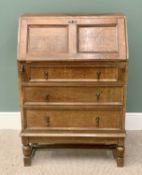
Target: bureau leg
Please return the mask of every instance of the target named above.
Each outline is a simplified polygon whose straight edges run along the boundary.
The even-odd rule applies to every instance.
[[[31,164],[32,148],[29,144],[27,145],[23,145],[23,149],[24,159],[24,166],[30,166]]]
[[[123,167],[124,165],[124,146],[117,146],[116,150],[117,160],[117,166],[119,167]]]

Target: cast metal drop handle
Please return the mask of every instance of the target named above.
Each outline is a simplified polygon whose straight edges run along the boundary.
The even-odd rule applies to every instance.
[[[44,78],[47,79],[48,79],[48,71],[44,71]]]
[[[97,71],[96,75],[98,80],[100,80],[101,72],[99,71]]]
[[[48,93],[45,97],[45,101],[49,101],[49,95]]]
[[[100,117],[96,117],[96,127],[99,127],[100,123]]]
[[[96,97],[98,102],[99,101],[101,93],[100,92],[96,92]]]
[[[51,123],[50,118],[51,117],[47,116],[45,117],[46,121],[46,126],[49,127]]]

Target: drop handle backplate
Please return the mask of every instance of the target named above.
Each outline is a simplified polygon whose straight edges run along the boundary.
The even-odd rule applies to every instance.
[[[44,71],[44,78],[47,79],[48,79],[48,71]]]
[[[101,72],[99,71],[97,71],[96,74],[97,79],[100,80],[101,74]]]
[[[96,117],[96,127],[99,127],[100,123],[100,117]]]
[[[45,118],[47,128],[48,127],[49,127],[51,123],[50,118],[51,117],[47,116]]]

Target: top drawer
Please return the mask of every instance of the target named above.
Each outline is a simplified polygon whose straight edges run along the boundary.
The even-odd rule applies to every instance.
[[[112,64],[104,63],[100,64],[96,63],[88,64],[68,64],[70,63],[59,64],[53,63],[55,64],[46,63],[46,61],[43,65],[43,63],[21,64],[22,70],[21,68],[22,73],[22,77],[23,81],[34,82],[57,82],[61,81],[66,82],[64,81],[70,82],[74,81],[76,82],[81,81],[81,82],[85,81],[96,82],[124,82],[125,80],[125,71],[126,67],[125,64]]]

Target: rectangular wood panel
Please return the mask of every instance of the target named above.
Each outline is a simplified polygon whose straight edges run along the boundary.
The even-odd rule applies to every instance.
[[[48,26],[30,26],[29,29],[29,36],[28,41],[29,39],[28,46],[28,54],[32,55],[33,54],[42,54],[40,55],[54,54],[67,53],[68,51],[68,27],[66,26],[46,25]]]
[[[118,40],[117,27],[115,26],[111,27],[99,26],[82,26],[78,27],[78,52],[89,52],[87,53],[94,52],[118,52]]]

